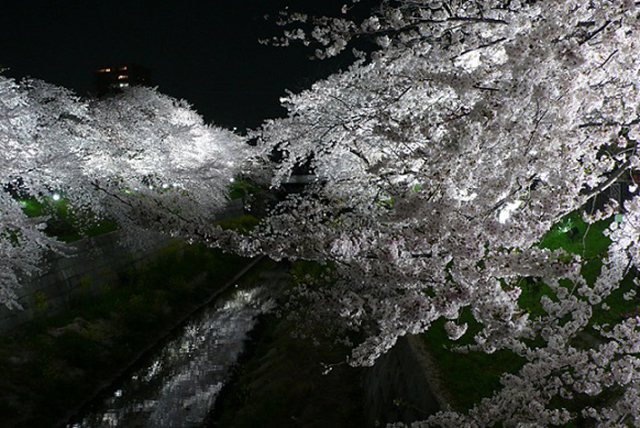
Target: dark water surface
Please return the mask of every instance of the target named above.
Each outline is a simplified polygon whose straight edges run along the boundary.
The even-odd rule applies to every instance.
[[[159,428],[200,426],[212,407],[230,371],[243,349],[247,334],[253,329],[258,315],[267,311],[274,305],[269,290],[276,288],[275,283],[237,289],[227,297],[212,305],[196,315],[168,339],[149,353],[127,374],[117,381],[98,399],[70,421],[66,428],[130,427]],[[272,278],[269,282],[278,281]]]

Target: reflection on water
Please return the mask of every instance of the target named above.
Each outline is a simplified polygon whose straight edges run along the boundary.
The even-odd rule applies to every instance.
[[[240,354],[247,334],[253,327],[257,315],[269,309],[272,305],[263,288],[256,288],[249,290],[239,290],[225,302],[209,309],[183,327],[176,337],[154,352],[142,366],[128,377],[113,385],[109,397],[72,421],[66,428],[129,427],[161,428],[199,426],[212,406],[221,389],[230,369]]]

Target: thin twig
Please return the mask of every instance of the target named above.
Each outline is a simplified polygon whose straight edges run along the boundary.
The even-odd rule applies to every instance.
[[[457,55],[453,56],[451,59],[452,61],[466,54],[471,52],[498,44],[508,39],[504,37],[494,41],[466,50]]]
[[[585,44],[586,43],[593,38],[598,34],[604,30],[612,21],[610,20],[608,20],[599,28],[589,35],[586,39],[579,43],[581,45]]]
[[[596,68],[601,68],[605,65],[606,65],[609,60],[618,52],[618,49],[617,49],[613,51],[602,64],[601,64]]]

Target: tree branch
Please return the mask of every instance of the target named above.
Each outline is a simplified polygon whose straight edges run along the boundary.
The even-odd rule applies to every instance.
[[[631,162],[632,161],[628,160],[618,167],[606,181],[595,188],[588,193],[583,197],[583,203],[609,187],[629,169]]]

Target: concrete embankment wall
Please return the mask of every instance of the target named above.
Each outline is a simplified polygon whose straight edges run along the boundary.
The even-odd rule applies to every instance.
[[[401,337],[392,349],[378,359],[374,366],[364,371],[363,380],[364,407],[369,427],[386,426],[387,423],[402,422],[409,424],[415,421],[425,420],[431,415],[442,409],[447,408],[449,400],[438,379],[434,362],[430,361],[430,357],[420,338],[416,337]]]
[[[117,280],[117,274],[123,271],[129,266],[146,261],[156,254],[159,248],[167,244],[169,239],[159,235],[146,250],[134,250],[124,247],[120,242],[120,231],[86,239],[69,244],[68,256],[52,253],[47,255],[47,265],[41,276],[28,279],[17,292],[23,310],[12,310],[0,305],[0,333],[14,329],[38,316],[55,314],[64,309],[68,309],[73,299],[80,294],[95,292],[104,286]]]
[[[85,239],[69,244],[66,255],[52,253],[48,254],[43,274],[38,277],[26,279],[21,288],[17,290],[18,300],[24,310],[11,310],[0,304],[0,333],[9,331],[39,316],[55,314],[70,307],[71,300],[80,294],[95,292],[111,281],[112,286],[117,280],[117,276],[129,266],[150,260],[160,248],[168,244],[171,239],[161,234],[151,235],[144,250],[134,250],[121,244],[121,231],[117,231],[110,233]],[[244,200],[229,201],[225,210],[217,214],[217,219],[222,220],[238,217],[244,213]]]

